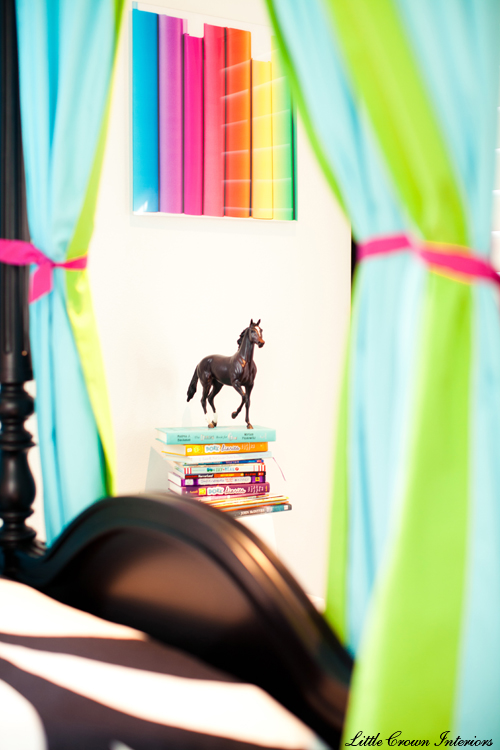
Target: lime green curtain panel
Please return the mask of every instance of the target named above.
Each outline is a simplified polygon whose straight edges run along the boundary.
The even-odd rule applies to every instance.
[[[45,517],[48,541],[52,540],[71,519],[91,503],[114,490],[114,444],[102,362],[85,266],[93,225],[93,219],[105,140],[111,81],[123,0],[16,0],[18,36],[22,130],[26,177],[29,225],[32,242],[51,263],[64,264],[76,260],[77,270],[53,266],[53,289],[31,304],[30,321],[33,359],[37,389],[36,405],[43,479]]]
[[[367,248],[375,237],[392,238],[392,251],[365,257],[358,272],[337,446],[327,613],[357,659],[345,736],[402,733],[402,738],[435,741],[447,730],[450,738],[500,740],[500,326],[496,285],[454,270],[443,270],[442,256],[447,254],[455,266],[462,256],[485,257],[489,251],[498,90],[500,5],[496,0],[446,0],[269,0],[268,4],[307,127],[326,174],[351,219],[357,240]],[[425,260],[424,243],[438,254],[437,265]]]

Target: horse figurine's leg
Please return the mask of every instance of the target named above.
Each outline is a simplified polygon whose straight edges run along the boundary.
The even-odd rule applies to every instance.
[[[238,416],[242,409],[245,403],[245,397],[243,394],[242,399],[242,400],[238,408],[233,413],[232,411],[231,417],[234,419]]]
[[[203,383],[203,391],[201,400],[201,404],[209,427],[212,428],[216,426],[216,423],[214,423],[213,418],[208,416],[207,411],[206,404],[208,395],[210,390],[212,386],[212,381],[210,380]]]
[[[250,393],[252,389],[253,385],[249,387],[245,386],[246,393],[244,392],[242,387],[238,381],[234,381],[232,384],[236,391],[240,394],[242,398],[242,402],[236,411],[231,414],[233,419],[237,417],[241,410],[246,403],[246,420],[248,429],[253,429],[252,425],[249,422],[248,414]]]
[[[247,385],[245,386],[246,396],[246,418],[247,428],[249,429],[253,429],[253,427],[249,420],[250,397],[253,387],[253,382],[251,385]]]
[[[215,396],[219,393],[223,386],[223,384],[216,380],[213,383],[212,388],[208,396],[208,401],[211,407],[212,411],[212,419],[210,424],[209,422],[209,427],[213,427],[217,426],[217,422],[218,420],[214,403]],[[208,416],[207,419],[208,422]]]

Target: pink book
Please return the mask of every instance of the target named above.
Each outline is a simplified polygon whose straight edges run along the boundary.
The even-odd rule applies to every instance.
[[[203,208],[203,39],[184,34],[184,214],[201,215]]]
[[[158,15],[158,78],[159,102],[159,210],[163,212],[182,213],[183,209],[183,35],[186,28],[186,20],[163,15]]]
[[[231,485],[223,484],[205,487],[183,487],[168,481],[168,489],[178,494],[194,497],[199,497],[206,500],[223,498],[224,497],[235,497],[256,496],[269,493],[270,485],[268,482],[240,485],[235,484]]]
[[[224,216],[224,163],[225,141],[225,28],[206,24],[204,28],[204,188],[203,211],[204,215],[219,216]]]

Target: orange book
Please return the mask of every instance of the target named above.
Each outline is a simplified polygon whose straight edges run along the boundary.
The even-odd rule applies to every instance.
[[[250,217],[251,144],[251,32],[226,28],[226,116],[225,139],[225,215],[233,217]]]
[[[260,453],[268,451],[268,442],[255,442],[251,443],[230,443],[194,445],[190,444],[169,445],[160,451],[166,454],[181,456],[223,455],[226,454],[249,453]]]

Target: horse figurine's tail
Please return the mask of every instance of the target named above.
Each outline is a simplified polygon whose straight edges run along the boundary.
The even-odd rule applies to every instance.
[[[197,368],[195,368],[194,374],[190,383],[187,393],[187,400],[188,402],[192,399],[195,394],[197,389],[198,377]]]

